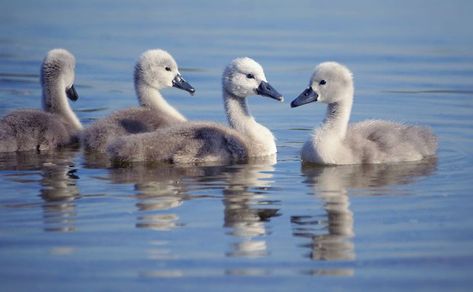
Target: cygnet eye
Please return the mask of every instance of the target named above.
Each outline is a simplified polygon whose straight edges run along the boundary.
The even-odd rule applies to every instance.
[[[245,76],[249,79],[253,79],[256,77],[252,74],[250,73]]]
[[[319,83],[319,85],[325,85],[327,82],[325,80],[321,80]]]
[[[165,69],[167,71],[171,71],[171,68],[168,66],[166,66]]]

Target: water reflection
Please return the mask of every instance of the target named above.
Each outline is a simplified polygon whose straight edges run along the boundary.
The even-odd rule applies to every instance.
[[[4,153],[0,154],[0,162],[1,170],[21,170],[18,176],[25,175],[29,171],[38,171],[41,177],[39,183],[40,187],[39,191],[39,195],[43,200],[42,204],[44,228],[45,231],[62,232],[69,232],[75,230],[75,220],[76,216],[75,201],[80,195],[76,182],[78,178],[73,160],[78,151],[69,149],[65,149],[61,151],[39,153],[35,152]],[[27,180],[26,182],[33,182]]]
[[[311,241],[303,246],[311,250],[307,256],[314,260],[353,260],[355,257],[353,241],[351,240],[354,235],[353,224],[353,214],[349,207],[350,205],[347,188],[348,186],[339,180],[343,180],[343,175],[338,167],[311,168],[305,167],[302,170],[306,178],[305,182],[313,189],[314,195],[322,201],[325,214],[321,216],[307,215],[295,216],[291,216],[291,222],[294,227],[294,236],[309,238]]]
[[[182,222],[178,210],[185,201],[208,196],[196,194],[209,189],[221,189],[224,181],[222,175],[225,171],[225,166],[198,166],[187,167],[165,164],[148,164],[136,163],[124,168],[109,168],[109,178],[113,183],[126,184],[133,184],[134,190],[131,196],[135,201],[136,211],[136,228],[164,232],[169,232],[181,227],[186,226],[186,222]],[[144,250],[147,259],[158,262],[159,267],[163,262],[177,260],[183,255],[175,251],[175,245],[172,241],[164,240],[160,237],[156,237],[148,242],[149,247]],[[157,268],[140,272],[139,277],[153,278],[181,277],[185,273],[179,269]],[[95,167],[100,166],[100,160],[89,161],[89,166]]]
[[[171,231],[187,224],[180,219],[178,210],[186,200],[209,196],[197,194],[223,193],[224,219],[223,226],[227,229],[229,234],[235,241],[231,243],[230,248],[226,255],[230,257],[258,257],[268,255],[266,236],[270,233],[266,223],[273,217],[278,215],[279,208],[272,207],[279,202],[270,201],[266,198],[266,194],[271,186],[275,160],[275,156],[269,159],[259,160],[252,163],[222,166],[182,167],[164,164],[159,165],[134,164],[124,168],[109,168],[109,179],[114,183],[132,183],[134,187],[134,196],[136,209],[136,227],[160,231]],[[149,241],[150,248],[146,250],[147,258],[158,261],[174,260],[179,258],[179,254],[173,252],[172,242],[160,240]],[[150,277],[162,277],[179,274],[181,270],[174,270],[169,274],[167,269],[146,272],[143,276]],[[240,268],[236,270],[227,270],[226,274],[241,274],[250,275],[267,273],[259,270]]]
[[[224,227],[229,228],[229,233],[237,239],[237,242],[233,243],[227,256],[244,257],[254,257],[265,256],[268,254],[265,236],[268,232],[266,223],[273,217],[278,215],[279,208],[271,207],[278,202],[268,200],[265,195],[273,182],[272,178],[274,169],[275,158],[272,157],[267,159],[254,162],[249,164],[239,165],[227,173],[227,186],[223,189],[224,219]]]
[[[80,194],[76,184],[78,177],[75,173],[76,171],[71,161],[64,161],[61,163],[55,163],[45,164],[42,170],[43,177],[41,183],[40,195],[44,201],[43,208],[44,227],[45,231],[66,232],[74,231],[76,214],[75,200],[79,197]]]
[[[109,168],[111,167],[111,163],[109,158],[107,154],[105,153],[100,153],[92,151],[88,151],[84,150],[82,154],[83,154],[84,160],[84,166],[85,168],[94,169],[100,169]]]
[[[182,225],[179,221],[179,216],[172,210],[180,206],[184,200],[189,199],[183,179],[186,176],[199,175],[203,175],[202,170],[197,168],[182,168],[169,166],[157,167],[152,167],[140,164],[125,168],[117,168],[109,170],[110,178],[114,183],[134,183],[134,192],[133,196],[136,200],[135,205],[138,211],[136,225],[137,228],[144,228],[162,231],[168,231]]]
[[[305,177],[304,181],[312,191],[313,195],[322,201],[325,214],[321,215],[306,214],[291,216],[294,236],[306,238],[310,241],[302,246],[310,251],[305,255],[313,260],[343,260],[348,261],[356,259],[356,254],[353,239],[355,235],[354,224],[354,215],[350,207],[349,193],[355,189],[362,189],[369,194],[382,195],[390,193],[390,189],[385,186],[413,183],[418,178],[432,174],[436,168],[436,160],[428,160],[417,163],[410,163],[390,165],[361,165],[325,167],[309,165],[303,165],[302,172]],[[323,273],[340,274],[346,275],[353,273],[350,269],[330,270]],[[319,274],[322,272],[318,270],[312,273]]]

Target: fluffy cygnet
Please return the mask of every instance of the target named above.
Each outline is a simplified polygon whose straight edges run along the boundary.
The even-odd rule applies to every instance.
[[[210,122],[191,122],[181,123],[174,126],[160,129],[154,132],[127,136],[119,138],[107,148],[113,162],[120,163],[138,161],[163,161],[173,163],[191,163],[239,161],[254,157],[274,155],[276,151],[275,139],[270,130],[255,121],[247,106],[246,97],[253,95],[260,95],[270,97],[282,102],[283,98],[267,81],[263,69],[257,62],[249,58],[237,58],[230,63],[224,71],[222,81],[224,106],[230,127]]]
[[[312,136],[304,145],[301,152],[302,160],[306,162],[337,165],[342,164],[353,164],[386,163],[421,160],[426,157],[435,155],[437,147],[437,141],[436,137],[429,128],[403,124],[380,120],[368,120],[357,123],[349,124],[354,92],[354,87],[351,72],[343,65],[333,62],[326,62],[317,66],[310,81],[309,87],[305,90],[291,103],[291,107],[295,107],[316,101],[328,104],[326,116],[321,126],[315,130]]]
[[[161,127],[164,127],[186,121],[186,118],[167,102],[158,90],[170,87],[175,87],[189,92],[192,94],[196,91],[189,83],[184,80],[179,72],[177,64],[173,57],[166,51],[158,49],[145,51],[139,59],[135,67],[134,78],[136,94],[141,107],[127,109],[118,111],[103,119],[96,122],[86,129],[82,136],[83,143],[86,149],[101,152],[105,152],[106,148],[110,141],[120,136],[153,131]]]
[[[43,111],[31,109],[18,110],[8,114],[0,120],[0,152],[8,152],[32,150],[52,150],[62,146],[78,142],[78,136],[83,127],[79,120],[72,110],[67,100],[67,97],[73,101],[78,100],[78,96],[73,85],[75,74],[75,58],[71,53],[63,49],[52,49],[46,56],[43,61],[41,68],[42,102]]]

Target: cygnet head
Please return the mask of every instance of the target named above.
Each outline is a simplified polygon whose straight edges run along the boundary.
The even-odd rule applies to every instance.
[[[153,49],[145,52],[141,55],[135,67],[135,71],[134,75],[135,81],[135,86],[146,85],[157,90],[170,87],[175,87],[186,91],[192,94],[196,91],[188,82],[183,79],[178,69],[177,63],[169,53],[160,49]]]
[[[336,103],[353,98],[353,83],[352,74],[347,67],[335,62],[325,62],[318,65],[315,69],[309,84],[309,87],[302,92],[296,99],[291,102],[291,107],[297,107],[312,102],[319,101],[327,104]]]
[[[240,98],[245,98],[252,95],[260,95],[270,97],[283,102],[283,96],[267,82],[263,69],[260,64],[248,57],[234,59],[227,67],[226,67],[223,74],[222,83],[224,91],[225,91],[233,96]]]
[[[45,98],[45,103],[55,102],[49,99],[53,93],[49,92],[58,86],[63,87],[67,97],[73,101],[77,101],[78,96],[73,85],[75,77],[75,57],[68,51],[64,49],[54,49],[49,51],[43,61],[41,69],[41,82],[43,90],[43,95]]]

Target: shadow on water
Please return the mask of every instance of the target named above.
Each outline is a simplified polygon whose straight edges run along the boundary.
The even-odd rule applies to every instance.
[[[8,170],[23,171],[20,173],[11,175],[10,178],[12,178],[25,175],[25,171],[39,171],[40,177],[40,183],[39,195],[42,199],[43,221],[45,231],[60,232],[69,232],[75,230],[75,221],[76,215],[75,204],[75,200],[79,198],[80,194],[76,184],[78,177],[75,173],[74,159],[78,152],[71,149],[65,149],[60,151],[39,153],[34,152],[0,153],[0,170]]]
[[[354,229],[354,214],[350,207],[350,193],[357,189],[367,191],[363,194],[374,195],[385,195],[390,194],[390,187],[397,185],[410,184],[423,177],[431,175],[435,172],[437,165],[436,158],[415,163],[368,165],[328,166],[303,165],[301,170],[305,178],[304,182],[316,198],[321,200],[325,214],[321,216],[307,214],[291,216],[294,236],[308,239],[307,243],[302,244],[303,248],[308,250],[305,256],[315,261],[352,261],[356,259],[356,253],[353,239],[356,233]],[[313,274],[353,275],[353,269],[342,268],[328,271],[314,270],[309,273]]]

